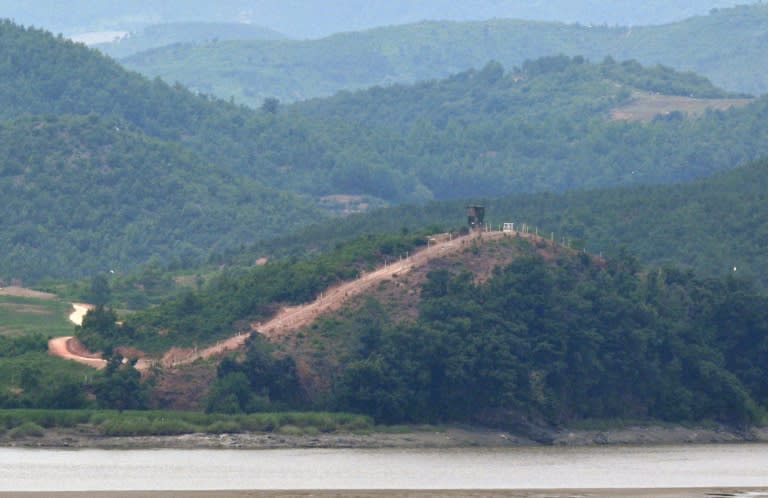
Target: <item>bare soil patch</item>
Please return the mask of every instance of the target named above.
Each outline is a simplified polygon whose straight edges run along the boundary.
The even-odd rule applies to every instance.
[[[672,96],[643,92],[635,92],[631,101],[624,105],[614,108],[611,112],[611,118],[615,120],[638,121],[647,122],[658,116],[664,116],[674,112],[679,112],[691,116],[697,116],[703,114],[707,109],[722,110],[749,104],[753,99],[744,98],[732,99],[704,99],[680,96]]]
[[[163,368],[155,378],[155,385],[152,391],[151,405],[156,406],[161,406],[165,409],[176,410],[189,410],[196,411],[204,409],[203,400],[207,394],[210,386],[216,376],[216,365],[212,363],[203,363],[199,364],[186,365],[176,368]]]
[[[43,299],[53,299],[57,297],[56,294],[38,291],[21,287],[15,286],[11,286],[7,287],[0,287],[0,295],[23,297],[27,297]]]

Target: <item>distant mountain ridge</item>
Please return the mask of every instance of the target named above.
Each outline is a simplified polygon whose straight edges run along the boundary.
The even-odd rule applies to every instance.
[[[136,31],[150,24],[177,22],[242,22],[266,26],[298,38],[308,38],[386,25],[410,23],[428,19],[474,20],[505,17],[616,25],[638,25],[668,22],[708,12],[712,8],[736,5],[738,0],[700,0],[694,3],[687,0],[633,0],[620,2],[604,0],[552,0],[545,2],[534,0],[476,0],[470,3],[445,0],[422,0],[415,2],[408,0],[332,0],[301,2],[278,0],[219,0],[215,2],[204,0],[132,0],[128,2],[94,2],[90,0],[37,0],[33,2],[20,2],[13,0],[0,0],[0,12],[20,23],[44,28],[69,35],[84,31],[107,30]]]
[[[119,58],[147,50],[180,43],[195,43],[210,42],[215,43],[222,40],[277,40],[286,38],[284,35],[268,28],[241,23],[186,22],[150,25],[138,31],[129,33],[125,36],[113,42],[91,44],[90,46],[98,49],[113,58]]]
[[[339,91],[444,78],[451,74],[482,66],[489,60],[495,60],[510,68],[521,65],[524,61],[552,55],[582,56],[596,62],[610,56],[619,61],[635,59],[645,65],[662,64],[683,71],[693,71],[709,78],[717,85],[731,91],[758,95],[768,91],[768,77],[762,69],[768,64],[764,41],[768,36],[768,5],[756,4],[714,11],[710,14],[660,26],[638,27],[593,26],[537,21],[500,19],[466,22],[444,22],[432,21],[339,34],[318,40],[246,41],[167,47],[133,55],[122,60],[126,67],[171,82],[179,81],[193,89],[256,107],[267,97],[275,97],[287,102],[331,95]]]

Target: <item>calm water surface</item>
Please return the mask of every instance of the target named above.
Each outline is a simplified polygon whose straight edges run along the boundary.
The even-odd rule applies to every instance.
[[[731,445],[631,446],[564,448],[543,447],[499,449],[401,450],[338,450],[65,450],[0,448],[0,491],[37,491],[122,490],[301,489],[469,489],[578,488],[768,486],[768,444],[735,444]]]

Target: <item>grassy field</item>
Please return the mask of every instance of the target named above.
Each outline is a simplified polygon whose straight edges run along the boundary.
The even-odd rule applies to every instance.
[[[67,302],[54,298],[45,299],[41,298],[0,295],[0,335],[11,336],[18,336],[38,333],[47,336],[71,335],[73,331],[73,326],[67,318],[71,310],[71,304]]]
[[[722,110],[747,105],[752,99],[741,98],[737,99],[706,99],[678,96],[670,96],[644,92],[634,92],[632,100],[628,103],[612,110],[612,118],[616,120],[639,121],[647,122],[658,116],[666,116],[673,112],[679,112],[691,116],[698,116],[704,113],[707,109]]]
[[[102,436],[130,436],[173,435],[195,433],[209,433],[214,434],[248,432],[262,432],[289,435],[316,435],[320,433],[368,431],[374,427],[373,420],[366,416],[343,413],[319,412],[289,412],[238,414],[234,415],[171,411],[129,411],[119,412],[111,410],[49,410],[12,409],[0,411],[0,438],[40,437],[45,429],[79,427],[87,431],[95,431]]]

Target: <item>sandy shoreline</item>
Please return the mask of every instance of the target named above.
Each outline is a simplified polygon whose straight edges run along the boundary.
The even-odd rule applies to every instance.
[[[681,427],[639,426],[607,430],[562,430],[549,433],[546,441],[537,441],[505,431],[476,427],[451,426],[426,430],[415,429],[409,432],[339,433],[307,435],[287,435],[276,433],[244,433],[216,434],[198,433],[168,436],[136,436],[110,437],[99,435],[94,428],[62,429],[47,430],[44,436],[13,439],[6,434],[0,436],[0,447],[127,449],[243,449],[252,450],[314,448],[336,449],[419,448],[425,449],[486,447],[493,448],[546,445],[561,446],[699,444],[757,442],[768,442],[768,428],[754,428],[747,431],[738,431],[724,427]]]
[[[34,497],[53,496],[62,498],[77,497],[100,498],[126,497],[135,498],[164,497],[172,498],[181,497],[209,497],[213,498],[232,497],[324,498],[341,497],[377,498],[384,497],[409,498],[433,497],[542,498],[721,498],[727,497],[740,498],[751,498],[768,497],[768,488],[661,488],[627,489],[618,488],[614,489],[490,490],[305,490],[221,490],[199,491],[117,491],[71,492],[0,492],[0,497],[13,496]]]

